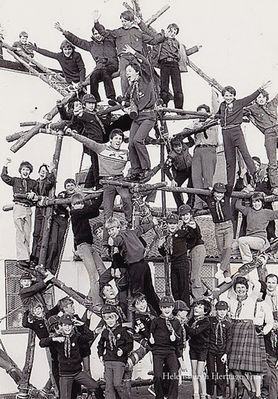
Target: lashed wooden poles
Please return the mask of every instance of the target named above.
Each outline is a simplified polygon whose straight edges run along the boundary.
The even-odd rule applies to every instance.
[[[170,5],[166,4],[168,5],[163,6],[159,11],[154,14],[148,19],[147,19],[145,23],[146,23],[147,26],[151,25],[154,22],[164,13],[170,8]]]

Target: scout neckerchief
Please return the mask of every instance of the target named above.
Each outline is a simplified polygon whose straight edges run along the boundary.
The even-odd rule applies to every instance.
[[[63,337],[65,338],[64,345],[64,353],[66,358],[70,358],[71,354],[71,339],[70,339],[73,335],[74,334],[74,330],[71,330],[73,331],[69,334],[66,334],[62,333]]]
[[[219,201],[216,200],[216,210],[218,218],[220,221],[224,221],[224,217],[221,205],[221,200]]]
[[[111,328],[106,325],[106,328],[108,332],[108,335],[109,343],[111,351],[113,351],[114,347],[116,347],[116,337],[113,331],[114,330],[121,324],[117,323],[116,323],[114,327]]]
[[[116,306],[117,310],[122,321],[125,321],[126,319],[126,317],[119,303],[119,300],[115,298],[113,299],[107,299],[105,300],[105,304],[107,304],[111,305]]]
[[[224,319],[222,319],[218,317],[220,316],[216,315],[217,322],[215,330],[215,341],[216,345],[218,344],[218,340],[220,337],[220,345],[223,345],[224,342],[223,337],[223,327],[222,323]]]
[[[247,298],[247,294],[244,294],[246,295],[242,298],[239,298],[237,295],[237,302],[238,300],[237,308],[235,314],[235,319],[238,319],[242,309],[242,302],[246,300]]]
[[[167,317],[161,314],[160,317],[165,320],[166,326],[168,330],[170,333],[171,336],[172,334],[176,335],[174,336],[179,338],[174,329],[171,322],[170,321],[170,320],[174,320],[175,318],[176,317],[172,315],[168,317]]]

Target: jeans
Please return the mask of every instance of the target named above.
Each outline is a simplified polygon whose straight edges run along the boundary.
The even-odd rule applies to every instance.
[[[227,179],[227,184],[231,186],[235,185],[234,184],[236,167],[236,149],[238,149],[242,156],[246,164],[247,168],[252,176],[256,171],[254,162],[251,157],[248,150],[241,128],[242,127],[236,127],[230,129],[224,130],[222,129],[224,149],[226,161]]]
[[[174,179],[177,184],[178,187],[181,187],[183,183],[187,180],[188,180],[187,185],[188,189],[193,187],[192,183],[191,174],[191,168],[188,168],[188,169],[180,171],[175,171],[174,175]],[[173,196],[177,206],[177,208],[184,204],[183,195],[182,193],[178,192],[172,192]],[[191,207],[194,200],[194,194],[188,194],[188,198],[187,202]]]
[[[268,241],[260,237],[250,236],[243,236],[238,239],[240,254],[241,252],[241,257],[244,264],[252,261],[252,256],[251,249],[260,250],[266,249],[269,245]]]
[[[17,260],[23,260],[30,261],[30,247],[31,225],[31,220],[32,212],[31,207],[26,207],[22,205],[18,204],[14,204],[13,211],[13,218],[16,230],[16,248]]]
[[[265,133],[265,146],[268,160],[269,164],[268,166],[269,176],[270,183],[272,188],[274,188],[278,187],[278,175],[277,154],[277,143],[278,139],[276,130],[274,130],[268,133]]]
[[[88,171],[85,181],[84,187],[87,188],[91,188],[95,186],[97,186],[98,188],[99,182],[99,170],[98,155],[94,151],[90,151],[91,163],[91,165]]]
[[[56,274],[59,265],[61,253],[62,252],[65,236],[66,231],[68,226],[68,219],[60,215],[54,215],[51,228],[48,246],[47,256],[45,268],[49,270],[54,274]]]
[[[97,102],[100,102],[101,100],[98,89],[100,81],[104,83],[105,92],[108,99],[115,99],[116,96],[114,87],[113,83],[112,74],[118,70],[117,66],[111,65],[109,66],[105,66],[101,68],[95,68],[90,77],[90,91],[95,97]]]
[[[132,172],[134,173],[139,172],[143,170],[150,169],[151,164],[147,148],[144,141],[155,124],[155,120],[151,119],[147,119],[148,117],[137,116],[139,117],[135,120],[134,120],[131,126],[129,138],[129,154]]]
[[[103,391],[100,387],[98,382],[97,382],[85,372],[84,371],[80,371],[80,372],[70,375],[64,376],[60,376],[60,398],[63,399],[67,399],[71,398],[72,388],[73,382],[75,381],[85,386],[89,391],[94,392],[96,399],[104,399]]]
[[[104,373],[105,383],[105,399],[114,399],[118,398],[121,399],[125,399],[129,397],[126,392],[123,380],[125,369],[125,365],[123,362],[115,361],[105,361],[104,367],[105,369]]]
[[[230,262],[231,250],[233,239],[233,225],[231,220],[228,221],[219,223],[215,223],[215,235],[217,246],[218,251],[220,256],[220,268],[223,272],[226,271],[230,274]]]
[[[78,253],[83,262],[88,274],[90,283],[90,288],[89,295],[93,300],[94,304],[98,304],[103,303],[99,295],[99,283],[98,281],[99,277],[106,269],[97,251],[93,249],[91,244],[86,243],[82,243],[77,246]]]
[[[191,277],[192,287],[196,288],[201,286],[200,272],[202,267],[203,266],[206,255],[206,250],[204,244],[199,244],[201,245],[197,245],[191,249],[190,253],[191,257]]]
[[[169,101],[169,86],[170,78],[171,76],[171,81],[174,94],[174,102],[175,108],[183,109],[183,93],[182,88],[181,75],[178,62],[174,61],[165,61],[161,63],[160,68],[161,93],[161,97],[165,105],[167,105]]]
[[[121,85],[122,95],[125,96],[129,86],[128,80],[126,76],[126,68],[130,63],[131,60],[136,61],[136,59],[133,55],[129,54],[127,55],[121,55],[119,59],[119,67],[120,73]]]
[[[153,352],[154,385],[154,388],[156,396],[156,399],[164,399],[164,389],[163,389],[165,381],[167,381],[168,389],[168,399],[178,399],[178,378],[177,378],[179,366],[177,357],[176,352],[170,349],[166,348],[162,348]],[[164,371],[163,366],[167,365],[167,371]]]

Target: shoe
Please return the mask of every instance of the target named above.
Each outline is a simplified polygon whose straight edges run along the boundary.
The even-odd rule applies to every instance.
[[[224,282],[228,284],[232,282],[232,278],[229,276],[228,276],[224,278]]]
[[[220,269],[216,272],[214,277],[218,280],[220,280],[220,279],[224,280],[224,274],[222,270]]]
[[[139,182],[140,178],[140,174],[139,173],[135,173],[133,174],[132,174],[124,178],[123,180],[129,182]]]
[[[272,194],[278,196],[278,187],[276,187],[272,190]]]
[[[30,262],[26,260],[21,260],[17,261],[17,264],[21,267],[28,269],[30,269]]]

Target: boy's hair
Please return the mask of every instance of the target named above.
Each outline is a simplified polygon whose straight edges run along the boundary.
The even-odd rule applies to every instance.
[[[112,130],[109,135],[109,140],[110,140],[117,135],[121,136],[123,141],[124,137],[124,135],[122,130],[118,128],[116,128]]]
[[[197,110],[197,112],[201,109],[205,109],[207,113],[210,113],[210,107],[209,106],[205,104],[202,104],[198,106],[196,110]]]
[[[235,97],[236,95],[236,91],[234,87],[230,86],[225,86],[222,90],[221,94],[223,95],[221,96],[224,96],[226,91],[230,92],[229,93],[234,95]]]
[[[267,282],[268,278],[276,278],[278,284],[278,276],[275,274],[271,273],[269,274],[265,277],[265,282]]]
[[[200,299],[202,300],[197,300],[197,301],[193,303],[193,308],[199,305],[203,305],[204,307],[204,311],[205,315],[208,315],[211,311],[211,306],[210,302],[204,299]]]
[[[144,300],[146,300],[146,296],[142,293],[139,292],[135,294],[133,300],[133,305],[137,304],[136,303],[136,302],[140,302]]]
[[[253,156],[252,159],[261,165],[261,159],[257,156]]]
[[[131,66],[137,73],[138,71],[140,75],[141,73],[141,68],[140,64],[136,61],[130,61],[128,65],[127,64],[126,68],[129,66]]]
[[[80,202],[84,203],[84,198],[83,194],[79,193],[74,193],[71,198],[71,204],[73,205],[78,202]]]
[[[35,299],[33,300],[32,300],[29,306],[30,312],[33,313],[35,309],[35,308],[40,307],[43,309],[42,303],[41,303]]]
[[[245,287],[247,288],[248,291],[248,287],[249,288],[247,279],[243,276],[238,276],[235,280],[233,286],[234,290],[235,289],[237,284],[241,284],[246,286]]]
[[[61,50],[66,47],[71,47],[73,51],[75,48],[75,46],[67,40],[63,40],[60,46],[60,48]]]
[[[46,169],[49,174],[49,168],[47,164],[43,164],[39,167],[38,172],[38,174],[43,167],[46,168]]]
[[[64,188],[66,188],[66,185],[69,183],[74,183],[72,184],[76,185],[76,183],[74,179],[70,178],[69,178],[65,180],[64,184]]]
[[[169,29],[173,28],[177,30],[177,35],[179,32],[179,28],[177,24],[176,23],[172,23],[168,25],[167,28],[168,29]]]
[[[177,137],[173,137],[171,140],[171,146],[173,146],[182,145],[183,143],[181,138]]]
[[[263,204],[264,204],[265,198],[265,194],[262,192],[256,192],[252,195],[251,199],[251,203],[252,203],[256,200],[260,200],[262,203]]]
[[[101,286],[100,291],[101,298],[102,296],[104,299],[104,288],[107,287],[112,287],[113,289],[113,286],[109,283],[105,283],[105,284]]]
[[[23,31],[19,33],[19,38],[24,37],[28,37],[28,33],[25,31]]]
[[[74,303],[72,299],[68,296],[67,296],[63,298],[62,298],[58,301],[58,305],[61,310],[63,311],[66,306],[70,304],[73,304]]]
[[[19,170],[18,168],[19,173],[21,173],[22,168],[25,167],[29,168],[30,171],[30,175],[33,171],[33,167],[31,163],[27,161],[22,161],[19,166]]]
[[[260,94],[264,95],[262,96],[265,97],[268,102],[269,100],[269,93],[265,90],[264,89],[260,91],[262,92]]]
[[[121,228],[121,223],[119,219],[115,217],[111,217],[106,221],[105,225],[106,229],[113,227],[117,227]]]
[[[134,21],[134,15],[131,11],[127,10],[123,11],[120,15],[120,18],[122,18],[128,21]]]

